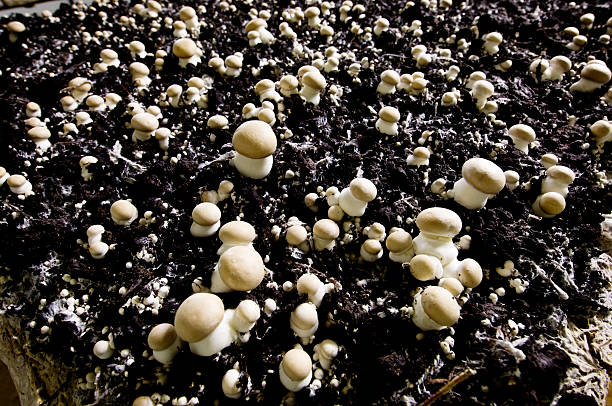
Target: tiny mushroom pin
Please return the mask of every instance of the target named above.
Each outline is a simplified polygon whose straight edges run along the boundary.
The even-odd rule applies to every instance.
[[[339,204],[343,211],[350,216],[362,216],[365,212],[368,203],[376,198],[377,194],[376,186],[369,180],[365,178],[354,178],[351,182],[349,187],[342,190],[339,197]]]
[[[311,344],[313,337],[319,326],[319,323],[317,311],[317,307],[311,302],[299,304],[290,315],[290,327],[299,338],[304,345]]]
[[[249,291],[256,288],[262,281],[266,273],[263,260],[258,252],[251,247],[245,246],[234,246],[225,251],[220,257],[217,265],[211,279],[211,292],[218,292],[241,291]]]
[[[217,205],[208,202],[204,202],[197,205],[192,212],[192,217],[193,221],[190,230],[191,234],[195,237],[207,237],[215,234],[220,227],[221,212]]]
[[[153,351],[153,357],[159,362],[165,364],[170,364],[177,353],[181,342],[173,325],[169,323],[161,323],[152,328],[148,336],[148,345]]]
[[[439,286],[429,286],[421,293],[416,295],[414,307],[415,312],[412,318],[413,322],[422,330],[426,331],[431,330],[440,330],[446,327],[454,325],[458,321],[460,314],[460,306],[449,291]]]
[[[483,158],[471,158],[462,165],[462,178],[455,183],[453,189],[453,197],[456,202],[469,209],[476,210],[484,207],[488,199],[501,191],[506,183],[506,179],[503,171],[493,162]]]
[[[322,251],[326,249],[331,250],[335,245],[335,240],[339,235],[339,228],[337,224],[333,221],[329,219],[321,219],[314,224],[313,228],[313,232],[314,246],[317,251]]]
[[[481,267],[479,263],[473,259],[469,258],[461,260],[457,271],[457,275],[458,279],[464,287],[469,288],[474,288],[478,286],[481,282],[483,278],[483,272]]]
[[[509,135],[513,142],[516,148],[525,153],[528,154],[529,150],[529,144],[535,141],[536,137],[535,131],[530,126],[523,124],[516,124],[511,127],[508,131]]]
[[[258,120],[253,120],[241,124],[235,131],[232,139],[232,143],[236,152],[233,162],[240,173],[244,176],[254,179],[261,179],[267,176],[272,168],[273,160],[273,154],[276,150],[277,144],[277,140],[273,130],[268,123]]]
[[[7,30],[9,33],[9,41],[12,43],[16,42],[19,36],[19,34],[23,33],[26,29],[25,25],[22,23],[18,21],[10,21],[6,26]]]
[[[280,381],[286,389],[292,392],[297,392],[308,385],[309,385],[312,378],[312,361],[309,355],[305,351],[300,348],[294,348],[284,355],[279,367],[279,373]]]
[[[394,107],[389,106],[385,106],[380,109],[378,114],[378,118],[375,124],[375,128],[381,133],[393,136],[398,136],[398,123],[400,119],[400,114],[398,110]]]
[[[503,36],[498,32],[492,32],[484,35],[483,38],[484,42],[483,47],[486,52],[490,54],[496,54],[499,50],[499,46],[503,40]]]
[[[132,223],[138,216],[138,210],[130,201],[121,199],[114,202],[111,206],[110,210],[111,216],[113,220],[116,224],[126,226]]]

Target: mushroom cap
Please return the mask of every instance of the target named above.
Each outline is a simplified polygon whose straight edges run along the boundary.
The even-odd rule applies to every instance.
[[[205,86],[205,81],[201,78],[197,77],[193,77],[189,79],[187,83],[188,87],[194,87],[198,89],[203,89]]]
[[[235,313],[239,315],[243,319],[250,323],[254,323],[260,318],[261,312],[259,307],[255,301],[248,299],[241,301],[236,308]]]
[[[273,154],[277,147],[277,140],[274,132],[270,125],[260,120],[252,120],[241,124],[235,131],[232,139],[232,143],[236,151],[249,158],[256,159],[261,159]]]
[[[219,233],[219,237],[223,243],[233,244],[237,244],[250,243],[255,239],[256,235],[255,229],[253,227],[250,223],[243,221],[232,221],[225,224],[220,228]]]
[[[12,188],[20,187],[24,185],[27,181],[27,180],[24,176],[17,174],[8,177],[6,181],[7,185]]]
[[[205,226],[209,226],[219,222],[221,216],[221,212],[219,208],[215,204],[208,202],[198,204],[193,210],[192,213],[192,217],[195,222],[200,225]]]
[[[255,86],[254,90],[257,95],[259,95],[269,90],[274,89],[275,85],[274,82],[269,79],[264,79],[259,81],[258,81]]]
[[[264,19],[260,18],[255,18],[248,22],[246,26],[245,27],[245,31],[247,34],[251,31],[259,30],[261,28],[265,28],[267,27],[267,23]]]
[[[561,213],[565,209],[566,205],[565,198],[560,194],[556,192],[548,192],[543,194],[539,198],[539,205],[542,211],[548,214],[552,215],[556,215]]]
[[[148,75],[150,72],[149,68],[144,64],[140,62],[134,62],[130,64],[129,69],[133,76],[134,75]]]
[[[122,100],[121,96],[115,93],[107,93],[105,97],[106,101],[111,102],[116,104],[120,102]]]
[[[100,57],[106,59],[117,59],[118,57],[118,53],[115,51],[111,49],[103,49],[100,53]]]
[[[511,137],[515,137],[530,143],[536,140],[536,136],[535,132],[531,126],[523,124],[516,124],[511,127],[508,131]]]
[[[546,176],[560,181],[568,185],[573,182],[575,178],[575,174],[570,168],[560,165],[554,165],[547,169]]]
[[[24,123],[29,127],[36,127],[45,126],[47,125],[43,122],[37,117],[31,117],[24,121]]]
[[[562,70],[566,72],[570,70],[572,65],[572,63],[570,59],[564,56],[560,55],[554,57],[550,60],[550,64],[554,66],[555,65],[562,69]]]
[[[263,261],[259,253],[251,247],[245,246],[233,246],[223,253],[219,259],[218,265],[219,275],[224,283],[233,290],[238,291],[248,291],[257,287],[261,282],[265,275],[265,269]]]
[[[227,118],[225,116],[216,114],[210,117],[207,122],[207,127],[214,129],[224,128],[224,127],[228,126],[229,122]]]
[[[34,127],[28,130],[28,135],[31,139],[35,140],[48,139],[51,135],[51,134],[48,128],[43,126],[37,126],[39,127]]]
[[[368,253],[374,255],[378,254],[382,250],[382,246],[379,240],[375,239],[367,239],[362,245],[363,249]]]
[[[306,303],[302,303],[295,308],[290,317],[292,323],[297,327],[301,329],[306,330],[310,329],[316,325],[318,321],[317,307],[312,303],[308,302]]]
[[[311,72],[319,72],[319,70],[315,67],[311,65],[303,65],[305,66],[301,66],[298,70],[298,78],[301,80],[306,73]]]
[[[295,76],[291,75],[285,75],[280,79],[279,84],[280,88],[284,90],[290,90],[294,89],[298,87],[299,83],[298,79]]]
[[[494,94],[494,88],[493,84],[488,81],[483,79],[484,80],[477,80],[473,85],[472,90],[473,94],[477,97],[483,97],[487,98]]]
[[[286,232],[286,241],[291,245],[299,245],[307,239],[307,230],[301,225],[293,225],[288,228]]]
[[[86,105],[89,107],[98,107],[102,105],[104,105],[104,100],[101,96],[95,95],[90,95],[86,100]]]
[[[413,150],[413,155],[415,158],[424,159],[429,159],[431,155],[431,154],[428,148],[424,147],[418,147]]]
[[[18,33],[24,32],[26,28],[24,24],[18,21],[10,21],[6,26],[6,27],[9,32]]]
[[[589,63],[581,70],[581,78],[593,81],[594,82],[604,84],[611,80],[612,74],[609,68],[605,64],[597,63]]]
[[[314,224],[313,229],[313,235],[318,238],[326,240],[331,240],[336,239],[339,235],[339,228],[337,224],[333,221],[329,219],[321,219]]]
[[[478,262],[470,258],[467,258],[461,261],[458,271],[458,277],[463,286],[467,288],[474,288],[478,286],[481,282],[483,277],[483,272],[481,267]]]
[[[601,138],[606,136],[611,133],[612,133],[612,123],[606,120],[599,120],[590,126],[590,130],[593,135],[597,138]]]
[[[174,55],[180,58],[190,58],[198,53],[198,48],[196,44],[192,39],[188,38],[180,38],[173,43],[172,50]]]
[[[320,10],[319,8],[315,6],[311,6],[306,9],[304,13],[304,16],[308,18],[312,17],[316,17],[320,15]]]
[[[88,237],[92,237],[96,235],[104,233],[105,230],[103,226],[98,224],[90,226],[87,230],[86,233]]]
[[[380,78],[382,81],[388,84],[393,86],[397,85],[400,81],[400,77],[399,73],[393,70],[386,70],[381,73]]]
[[[224,316],[224,306],[222,300],[216,295],[209,293],[195,293],[182,302],[176,312],[174,323],[177,335],[183,340],[189,342],[197,342],[209,335],[221,322]]]
[[[238,69],[242,67],[243,59],[237,55],[229,55],[229,56],[225,58],[225,64],[230,68]]]
[[[443,278],[438,281],[438,286],[443,288],[447,290],[455,297],[459,296],[463,292],[464,288],[462,284],[458,279],[452,278]]]
[[[413,241],[411,235],[403,229],[399,229],[391,233],[390,233],[386,240],[385,244],[388,250],[392,252],[397,252],[402,251],[409,248],[413,246]]]
[[[87,79],[83,77],[75,77],[69,81],[69,87],[72,88],[79,88],[84,87],[83,90],[89,91],[91,88],[91,82]]]
[[[454,324],[458,321],[460,314],[460,307],[450,292],[442,287],[434,286],[429,286],[421,293],[421,303],[425,312],[432,320],[441,325],[446,326],[450,326]]]
[[[416,219],[417,227],[423,232],[452,238],[460,232],[462,227],[462,223],[460,217],[453,211],[445,208],[437,207],[431,207],[420,212]]]
[[[189,20],[197,15],[195,9],[189,6],[184,6],[180,9],[179,16],[183,21]]]
[[[80,159],[79,164],[81,167],[85,167],[98,162],[98,160],[96,157],[87,155],[89,156],[84,156]]]
[[[468,183],[478,190],[484,193],[493,195],[502,190],[505,184],[505,177],[501,168],[491,161],[483,158],[471,158],[464,163],[462,169],[462,175]]]
[[[400,113],[398,109],[394,107],[388,106],[384,106],[379,110],[378,114],[379,118],[385,121],[395,123],[399,121],[400,119]]]
[[[0,166],[0,177],[2,177],[6,175],[7,173],[6,169],[4,167]]]
[[[334,341],[330,339],[325,339],[317,345],[323,356],[329,359],[335,358],[337,356],[339,348],[337,343]]]
[[[298,382],[306,378],[311,373],[312,367],[312,361],[309,355],[303,349],[294,348],[285,354],[281,362],[281,367],[290,380]]]
[[[356,178],[351,181],[350,186],[350,192],[355,198],[364,202],[369,202],[373,200],[377,195],[377,191],[376,187],[369,179],[363,178]]]
[[[320,91],[324,89],[326,85],[326,81],[322,74],[318,71],[310,71],[303,75],[302,79],[302,83],[306,86],[310,87],[316,90],[316,91]]]
[[[32,102],[28,102],[26,105],[26,110],[29,111],[38,111],[40,110],[40,106],[38,103]]]
[[[131,127],[136,130],[150,132],[156,130],[159,126],[159,122],[156,117],[149,113],[139,113],[131,117]]]
[[[167,88],[166,93],[169,97],[176,97],[180,96],[182,92],[182,88],[181,86],[177,84],[173,84]]]
[[[555,155],[551,153],[546,153],[541,157],[540,162],[543,164],[548,164],[551,166],[553,166],[557,164],[558,162],[558,157]]]
[[[131,41],[128,45],[128,49],[129,49],[134,52],[141,52],[145,51],[145,45],[140,41]]]
[[[132,406],[154,406],[154,404],[150,397],[148,396],[142,396],[138,397],[133,401]]]
[[[307,293],[314,294],[318,290],[321,285],[320,279],[315,275],[310,273],[306,273],[301,276],[297,281],[297,290],[299,294]]]
[[[167,348],[174,343],[177,337],[176,331],[173,325],[169,323],[163,323],[155,326],[150,332],[148,336],[148,344],[151,349],[159,351]]]
[[[134,212],[136,208],[132,203],[127,200],[122,199],[116,201],[112,204],[110,209],[112,217],[117,219],[120,221],[128,221],[134,216]]]
[[[503,41],[503,37],[501,33],[497,32],[491,32],[487,34],[486,34],[484,40],[485,38],[485,41],[493,42],[494,43],[499,44]]]
[[[418,280],[422,281],[426,281],[434,279],[438,276],[441,276],[442,266],[441,262],[437,258],[430,255],[418,254],[413,257],[410,262],[410,271],[413,276]]]

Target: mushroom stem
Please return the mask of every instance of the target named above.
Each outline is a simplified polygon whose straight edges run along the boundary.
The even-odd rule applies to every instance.
[[[236,153],[233,162],[240,173],[243,175],[253,179],[261,179],[266,177],[269,173],[273,164],[273,157],[272,155],[262,158],[256,159],[247,157],[237,152]]]
[[[176,355],[178,353],[181,342],[180,338],[177,336],[174,342],[170,346],[165,349],[161,350],[153,350],[153,356],[159,363],[167,364],[171,363],[173,359]]]
[[[229,309],[225,311],[223,319],[219,325],[208,335],[204,338],[196,342],[192,342],[189,344],[191,352],[197,355],[204,356],[210,356],[219,352],[225,348],[231,345],[238,335],[236,331],[231,327],[230,322],[233,317],[234,310]]]

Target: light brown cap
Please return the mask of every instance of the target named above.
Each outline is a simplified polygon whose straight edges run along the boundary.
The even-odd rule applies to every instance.
[[[251,31],[257,30],[261,28],[265,28],[267,27],[267,23],[264,19],[260,18],[256,18],[250,21],[249,21],[245,27],[245,32],[248,33]]]
[[[478,97],[489,97],[494,94],[494,88],[493,84],[486,80],[477,80],[473,85],[472,91],[475,96]]]
[[[255,229],[253,227],[250,223],[243,221],[232,221],[225,224],[220,228],[219,233],[219,237],[223,243],[234,244],[244,244],[252,242],[255,239],[256,235]]]
[[[561,213],[565,209],[566,205],[565,198],[560,194],[556,192],[548,192],[543,194],[539,198],[539,205],[541,210],[546,213],[552,215],[556,215]]]
[[[27,181],[27,180],[24,176],[17,174],[8,177],[6,181],[7,185],[12,188],[20,187],[24,185]]]
[[[45,126],[45,123],[41,121],[38,117],[31,117],[26,120],[25,121],[26,126],[31,127],[38,127]]]
[[[307,302],[308,303],[303,303],[297,306],[291,314],[290,319],[292,324],[301,329],[306,330],[310,329],[318,323],[318,319],[317,308],[313,303]]]
[[[299,294],[305,294],[303,293],[314,294],[318,290],[322,283],[319,278],[315,275],[310,273],[306,273],[301,276],[297,281],[297,290]]]
[[[303,65],[305,66],[301,66],[298,70],[298,78],[301,80],[306,73],[313,72],[319,72],[319,70],[315,67],[311,65]]]
[[[394,107],[388,106],[384,106],[379,110],[378,114],[379,118],[385,121],[395,123],[399,121],[400,119],[400,114],[398,109]]]
[[[28,102],[26,105],[26,110],[29,111],[38,111],[41,109],[39,104],[38,104],[34,102]]]
[[[546,176],[560,181],[568,185],[573,182],[575,178],[575,174],[570,168],[560,165],[554,165],[547,169]]]
[[[416,147],[413,151],[413,155],[415,158],[424,159],[429,159],[431,155],[431,154],[428,148],[424,147]]]
[[[397,85],[400,81],[400,77],[399,73],[393,70],[386,70],[382,72],[380,76],[381,80],[388,84],[393,86]]]
[[[486,40],[484,41],[489,41],[494,43],[499,44],[503,41],[503,39],[502,35],[498,32],[491,32],[487,34],[486,34],[484,39]]]
[[[7,173],[6,169],[4,167],[0,166],[0,177],[2,177],[6,175]]]
[[[95,95],[90,95],[86,100],[86,105],[91,108],[95,108],[101,106],[105,104],[104,100],[101,96]]]
[[[413,241],[411,235],[403,229],[399,229],[391,233],[390,233],[386,240],[385,244],[388,250],[392,252],[397,252],[402,251],[409,248],[413,246]]]
[[[225,116],[216,114],[210,117],[207,122],[207,126],[208,128],[217,129],[227,127],[229,123],[228,119]]]
[[[198,48],[196,44],[192,39],[188,38],[180,38],[174,42],[172,49],[174,55],[180,58],[190,58],[198,53]]]
[[[158,12],[162,11],[162,7],[160,3],[154,0],[148,0],[147,3],[147,7],[150,11],[151,10]]]
[[[410,271],[413,276],[418,280],[422,281],[426,281],[434,279],[441,274],[442,269],[442,265],[439,260],[435,257],[428,255],[420,254],[413,257],[410,262]]]
[[[144,64],[140,62],[134,62],[130,64],[129,69],[132,75],[136,74],[137,75],[148,75],[150,72],[149,68]]]
[[[450,326],[454,324],[458,321],[460,314],[460,307],[450,292],[443,288],[436,286],[429,286],[421,293],[421,303],[425,312],[432,320],[441,325],[446,326]]]
[[[29,130],[28,131],[28,136],[33,140],[38,140],[47,139],[52,135],[47,127],[39,126],[38,127],[34,127]]]
[[[590,130],[593,135],[597,138],[601,138],[606,136],[612,133],[612,123],[606,120],[599,120],[590,126]]]
[[[210,59],[208,63],[208,66],[214,69],[218,69],[220,67],[224,65],[223,59],[222,59],[219,57],[214,57]]]
[[[553,57],[550,62],[551,65],[555,65],[559,66],[562,70],[566,72],[570,70],[572,65],[572,63],[570,59],[564,56],[560,55]]]
[[[151,349],[159,351],[167,348],[174,343],[177,337],[176,331],[173,325],[168,323],[163,323],[156,326],[151,330],[148,336],[148,344]]]
[[[261,108],[261,109],[257,115],[258,120],[271,124],[277,119],[273,110],[268,108]]]
[[[381,250],[382,252],[382,246],[379,240],[373,239],[367,239],[362,245],[363,249],[368,253],[373,255],[377,255]]]
[[[180,18],[184,21],[185,21],[189,20],[195,16],[196,16],[196,12],[195,9],[189,6],[183,6],[180,11],[179,14]]]
[[[173,84],[167,88],[166,93],[169,97],[176,97],[180,96],[182,92],[182,88],[181,86],[177,84]]]
[[[274,89],[275,85],[270,79],[265,79],[258,81],[255,86],[254,90],[257,95],[260,95],[266,91],[271,90],[269,89]]]
[[[75,77],[69,81],[69,87],[72,88],[81,88],[85,91],[89,91],[91,88],[91,82],[87,79],[83,77]]]
[[[140,41],[132,41],[128,44],[128,48],[130,51],[137,52],[141,52],[145,51],[145,45]]]
[[[302,83],[306,86],[310,87],[316,90],[316,91],[320,91],[324,89],[326,85],[326,81],[324,77],[318,71],[311,71],[306,73],[302,78]]]
[[[127,221],[133,218],[136,207],[132,203],[127,200],[120,199],[116,201],[112,204],[110,209],[111,215],[113,219],[117,219],[119,221]]]
[[[248,291],[257,287],[261,282],[265,275],[265,269],[263,261],[259,253],[251,247],[245,246],[235,246],[230,248],[220,256],[218,264],[219,274],[224,283],[233,290],[238,291]]]
[[[447,237],[453,237],[461,231],[462,224],[460,217],[453,211],[445,208],[437,207],[431,207],[420,212],[416,219],[417,227],[424,232]]]
[[[515,137],[530,143],[536,140],[536,136],[535,132],[531,126],[523,124],[516,124],[511,127],[508,131],[510,136]]]
[[[69,96],[65,96],[61,98],[60,101],[63,106],[68,106],[73,104],[74,102],[75,104],[75,100],[73,97]]]
[[[249,31],[247,34],[247,38],[250,40],[254,40],[260,38],[260,34],[258,31],[252,30],[254,31]]]
[[[203,79],[198,77],[193,77],[189,79],[188,83],[188,87],[194,87],[198,89],[201,89],[205,87],[205,83]]]
[[[195,222],[200,225],[204,226],[208,226],[212,225],[216,223],[220,220],[221,216],[221,211],[215,204],[207,202],[198,204],[193,210],[192,213],[192,217]]]
[[[307,230],[301,225],[293,225],[287,229],[286,234],[286,240],[288,244],[296,246],[300,244],[305,241],[306,241],[307,237]]]
[[[355,198],[364,202],[369,202],[375,199],[377,195],[377,191],[376,187],[369,179],[363,178],[356,178],[351,181],[350,186],[350,192]]]
[[[284,356],[281,362],[281,367],[289,379],[296,382],[302,381],[311,374],[312,366],[312,361],[308,353],[301,349],[296,348],[287,352]]]
[[[542,164],[546,164],[552,166],[557,164],[558,162],[559,161],[557,156],[551,153],[546,153],[548,154],[544,154],[541,158],[540,161]]]
[[[132,406],[154,406],[154,404],[150,397],[148,396],[142,396],[138,397],[133,401]]]
[[[18,21],[10,21],[6,26],[6,27],[9,32],[18,33],[24,32],[26,28],[24,24]]]
[[[318,7],[312,6],[306,9],[304,13],[304,16],[308,18],[311,17],[316,17],[320,15],[320,10]]]
[[[183,340],[189,342],[196,342],[201,340],[210,334],[221,322],[224,316],[224,306],[222,300],[216,295],[209,293],[195,293],[186,299],[179,307],[176,312],[174,323],[177,335]]]
[[[259,307],[255,301],[247,299],[246,300],[242,300],[236,308],[235,311],[240,317],[250,323],[256,322],[260,317],[261,312]]]
[[[152,131],[156,130],[159,126],[159,122],[156,117],[149,113],[139,113],[131,117],[131,127],[136,130],[143,131]]]
[[[225,58],[225,63],[227,67],[237,69],[241,68],[243,63],[243,59],[240,57],[236,55],[230,55]]]
[[[119,57],[118,56],[117,52],[111,49],[103,49],[100,53],[100,57],[106,59],[116,59]]]
[[[581,70],[581,78],[587,79],[597,83],[603,84],[608,82],[611,78],[611,72],[609,68],[605,64],[595,63],[589,63]]]
[[[298,80],[295,76],[291,75],[284,75],[280,80],[279,85],[281,89],[286,90],[292,90],[297,88],[299,84]]]
[[[121,96],[115,93],[107,93],[105,97],[106,101],[109,102],[117,104],[118,103],[122,100]]]
[[[463,291],[464,287],[461,282],[457,279],[453,278],[443,278],[438,281],[438,286],[443,288],[449,291],[454,297],[458,297]]]
[[[478,262],[470,258],[467,258],[461,261],[458,271],[458,277],[463,286],[467,288],[474,288],[478,286],[481,282],[483,277],[483,272],[481,267]]]
[[[329,219],[321,219],[314,224],[313,229],[313,236],[326,240],[333,240],[339,236],[339,228],[337,224],[333,221]]]
[[[462,175],[468,183],[478,190],[484,193],[493,195],[502,190],[505,184],[505,177],[501,168],[491,161],[483,158],[472,158],[465,162],[462,168]]]
[[[256,159],[261,159],[273,154],[277,147],[277,140],[274,132],[270,125],[260,120],[252,120],[241,124],[235,131],[232,139],[232,143],[236,151],[249,158]]]

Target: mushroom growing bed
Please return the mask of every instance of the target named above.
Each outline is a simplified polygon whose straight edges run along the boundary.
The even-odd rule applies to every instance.
[[[138,2],[99,0],[90,5],[76,2],[40,16],[15,15],[0,18],[0,358],[9,365],[24,404],[177,405],[239,402],[251,404],[521,404],[604,404],[612,365],[612,230],[610,45],[612,23],[607,2],[477,1],[354,2],[232,1]]]

